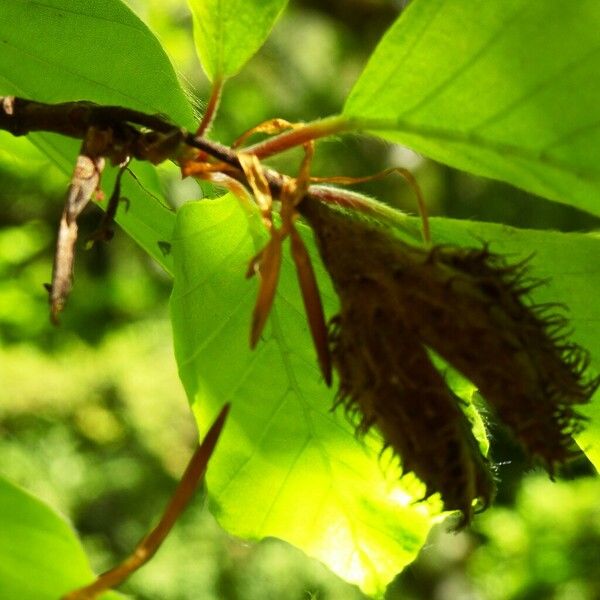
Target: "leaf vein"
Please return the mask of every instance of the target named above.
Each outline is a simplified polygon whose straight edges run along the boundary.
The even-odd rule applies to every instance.
[[[483,120],[470,130],[474,133],[492,125],[496,124],[515,110],[521,105],[543,92],[553,85],[561,85],[562,77],[581,65],[600,51],[600,44],[587,52],[564,65],[558,72],[554,72],[546,78],[541,80],[532,88],[528,91]]]
[[[414,105],[409,109],[400,114],[404,119],[410,115],[414,114],[441,95],[441,93],[459,84],[459,78],[479,63],[489,50],[501,40],[505,37],[512,27],[519,22],[521,16],[529,7],[525,4],[521,8],[515,11],[504,20],[484,43],[481,47],[469,54],[467,59],[443,80],[425,95]]]

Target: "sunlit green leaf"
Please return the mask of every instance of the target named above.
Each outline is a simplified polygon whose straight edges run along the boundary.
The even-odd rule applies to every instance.
[[[227,198],[188,204],[180,210],[173,242],[175,282],[171,305],[177,359],[181,376],[203,431],[223,402],[232,402],[233,408],[218,449],[211,462],[207,477],[213,513],[227,530],[244,538],[280,537],[325,562],[335,572],[369,592],[380,591],[408,563],[414,559],[430,527],[435,510],[432,504],[413,504],[423,493],[421,486],[407,478],[399,485],[397,471],[387,459],[376,459],[382,442],[368,437],[366,447],[356,441],[353,430],[341,411],[331,412],[335,393],[326,387],[319,372],[310,339],[295,276],[287,250],[276,302],[264,336],[254,353],[248,347],[250,317],[257,290],[256,282],[243,278],[249,260],[257,250],[247,216],[235,199]],[[336,301],[321,268],[317,270],[328,314],[335,312]]]
[[[76,0],[49,0],[43,3],[27,3],[20,0],[4,0],[0,4],[0,38],[2,42],[0,57],[0,78],[2,95],[13,94],[45,102],[54,102],[84,99],[100,103],[121,105],[152,113],[164,113],[180,125],[193,126],[192,111],[165,52],[149,29],[119,0],[102,0],[91,3],[82,3]],[[119,222],[157,261],[166,261],[156,242],[170,237],[173,221],[171,213],[160,206],[160,202],[149,194],[160,195],[154,169],[138,165],[135,169],[144,188],[130,178],[124,178],[124,194],[130,199],[130,211],[120,210]],[[53,135],[31,135],[31,139],[70,177],[80,143]],[[109,191],[113,174],[107,173],[104,179],[104,188]]]
[[[369,438],[366,448],[357,443],[343,415],[329,412],[334,395],[322,382],[306,328],[293,268],[286,259],[273,312],[265,336],[254,353],[248,349],[247,336],[257,286],[243,278],[248,262],[262,242],[253,243],[253,231],[243,210],[231,198],[188,204],[179,213],[173,243],[175,283],[171,306],[179,371],[203,430],[225,400],[233,403],[233,410],[223,440],[209,470],[208,481],[214,512],[226,530],[250,539],[271,535],[281,537],[324,561],[336,572],[371,592],[378,590],[413,557],[431,521],[423,513],[425,506],[405,503],[415,498],[415,488],[403,488],[393,481],[398,474],[373,460],[378,441]],[[571,301],[575,339],[591,350],[597,367],[600,348],[592,327],[599,319],[598,310],[588,302],[589,294],[600,293],[600,274],[593,259],[600,250],[600,239],[591,236],[520,230],[491,224],[434,219],[433,234],[436,242],[474,246],[486,238],[497,252],[505,253],[516,261],[538,250],[531,267],[537,277],[551,276],[553,281],[536,295],[536,301]],[[318,271],[328,315],[335,314],[336,303],[322,270]],[[591,421],[587,439],[597,441],[595,432],[600,420],[596,402],[586,409]]]
[[[556,0],[414,0],[384,37],[349,96],[344,111],[347,116],[358,117],[364,127],[383,137],[405,144],[426,155],[458,168],[509,182],[543,196],[600,214],[600,163],[597,159],[600,136],[600,4],[595,0],[568,2]]]
[[[193,15],[195,40],[197,52],[207,76],[213,81],[230,77],[236,74],[265,41],[274,24],[286,5],[288,0],[187,0]]]
[[[0,477],[0,597],[4,599],[35,600],[56,600],[64,594],[93,580],[94,576],[81,545],[71,528],[64,519],[43,503],[15,485]],[[111,592],[101,596],[102,600],[118,600],[122,595]]]

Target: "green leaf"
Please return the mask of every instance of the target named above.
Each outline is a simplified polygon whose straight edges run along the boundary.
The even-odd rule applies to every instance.
[[[164,113],[179,124],[189,127],[195,125],[191,108],[164,51],[152,33],[120,0],[101,0],[91,3],[82,3],[77,0],[48,0],[43,3],[30,3],[19,0],[3,0],[0,4],[0,78],[2,94],[13,94],[45,102],[55,102],[85,99],[104,104],[116,104],[152,113]],[[168,261],[161,252],[156,242],[169,239],[175,218],[153,196],[160,195],[154,168],[138,164],[135,169],[143,188],[129,177],[124,178],[124,194],[130,201],[130,211],[119,210],[119,222],[151,255],[168,268]],[[53,135],[36,135],[29,137],[70,177],[80,143]],[[104,189],[111,190],[113,174],[106,173],[103,181]]]
[[[277,19],[287,4],[287,0],[187,0],[193,15],[195,45],[198,55],[208,78],[212,81],[225,79],[235,75],[262,45],[269,34]]]
[[[335,395],[321,380],[307,329],[291,259],[285,258],[274,308],[263,339],[253,353],[247,348],[250,317],[256,294],[256,284],[243,279],[249,259],[265,241],[236,201],[226,197],[216,200],[187,204],[179,211],[173,242],[175,282],[171,303],[176,355],[181,376],[202,431],[207,427],[225,400],[233,403],[231,416],[207,476],[212,510],[226,530],[249,539],[278,536],[325,562],[332,570],[369,593],[380,592],[393,576],[414,558],[436,514],[434,504],[413,504],[420,494],[413,479],[397,480],[398,473],[388,460],[379,463],[375,457],[381,441],[369,436],[364,447],[356,441],[344,415],[330,411]],[[576,340],[591,350],[596,368],[599,364],[600,344],[592,326],[600,320],[599,309],[588,300],[600,292],[600,276],[595,259],[600,253],[600,237],[519,230],[498,225],[439,219],[432,220],[435,243],[454,243],[473,247],[481,238],[490,241],[492,249],[518,261],[537,249],[531,265],[536,277],[552,276],[552,282],[535,296],[536,301],[570,301]],[[337,303],[320,263],[315,261],[328,317],[336,313]],[[591,420],[586,442],[600,447],[598,398],[586,411]],[[472,386],[458,382],[467,398],[473,393]],[[481,421],[471,415],[481,436]]]
[[[29,3],[22,0],[4,0],[0,5],[0,33],[2,45],[0,56],[0,72],[3,94],[12,93],[41,101],[54,102],[84,99],[106,104],[116,104],[153,113],[164,113],[183,126],[193,126],[192,112],[167,56],[158,41],[142,21],[121,0],[98,0],[92,3],[83,3],[78,0],[46,0],[42,3]]]
[[[212,510],[222,526],[235,535],[253,539],[276,535],[326,563],[333,571],[370,593],[381,592],[398,571],[415,558],[439,509],[439,503],[413,504],[424,492],[422,486],[408,476],[399,483],[398,472],[387,456],[378,461],[381,440],[369,436],[363,446],[356,441],[352,428],[341,411],[331,412],[335,394],[322,381],[308,332],[295,275],[287,247],[277,297],[265,333],[254,353],[248,347],[250,319],[258,284],[243,277],[249,260],[265,242],[237,201],[228,196],[218,200],[189,203],[179,211],[173,242],[175,281],[171,304],[176,353],[181,377],[203,431],[225,401],[232,402],[232,411],[207,475]],[[321,266],[315,265],[328,315],[336,311],[336,300]]]
[[[399,142],[435,159],[461,169],[506,181],[542,196],[600,215],[600,163],[597,159],[600,145],[600,3],[595,0],[563,1],[559,0],[415,0],[382,39],[346,102],[343,114],[357,119],[358,125],[388,139]]]
[[[0,597],[7,599],[32,600],[56,600],[64,594],[93,580],[94,576],[82,547],[71,528],[64,519],[45,504],[0,476]],[[102,600],[118,600],[122,595],[112,592],[101,595]]]

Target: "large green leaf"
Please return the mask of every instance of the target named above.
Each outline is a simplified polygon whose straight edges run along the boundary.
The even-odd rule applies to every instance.
[[[287,0],[187,0],[193,14],[194,36],[197,52],[207,76],[213,81],[227,78],[236,74],[264,42],[277,19],[287,4]]]
[[[597,159],[600,145],[600,2],[593,0],[414,0],[384,37],[348,98],[344,110],[345,115],[358,118],[361,126],[383,137],[405,144],[426,155],[458,168],[506,181],[541,195],[600,215],[600,163]]]
[[[85,4],[77,0],[48,0],[43,3],[32,3],[21,0],[3,0],[0,4],[0,38],[2,45],[0,56],[0,91],[2,95],[13,94],[47,102],[54,102],[84,99],[106,104],[117,104],[153,113],[164,113],[181,125],[193,127],[193,120],[191,108],[164,51],[152,33],[120,0],[102,0]],[[119,222],[152,256],[168,265],[156,242],[170,238],[174,217],[149,194],[160,195],[154,169],[139,165],[135,169],[145,190],[129,178],[125,183],[124,193],[130,201],[130,211],[120,211]],[[53,135],[36,135],[30,137],[67,175],[71,174],[79,143]],[[105,189],[110,190],[112,174],[106,173],[104,180]]]
[[[376,459],[382,443],[369,437],[365,447],[356,442],[352,428],[342,414],[332,413],[333,393],[323,383],[312,348],[290,258],[285,259],[277,298],[266,333],[253,353],[248,346],[250,316],[256,293],[256,282],[244,279],[247,264],[261,243],[238,202],[228,196],[221,199],[187,204],[179,212],[173,243],[175,281],[171,304],[176,353],[181,377],[203,431],[224,400],[234,404],[217,452],[212,458],[207,478],[213,513],[227,530],[244,538],[280,537],[322,560],[338,574],[369,592],[382,591],[395,574],[415,558],[436,513],[433,504],[415,505],[410,502],[424,493],[421,487],[407,479],[400,486],[396,469]],[[328,313],[335,311],[336,300],[321,268],[318,273]]]
[[[167,114],[181,125],[192,126],[192,114],[170,62],[160,44],[144,23],[120,0],[99,0],[85,4],[78,0],[47,0],[42,3],[33,3],[22,0],[4,0],[0,5],[0,33],[2,44],[0,56],[0,77],[3,94],[12,93],[29,97],[36,100],[52,102],[84,99],[106,104],[116,104],[150,112]]]
[[[269,535],[281,537],[324,561],[336,572],[371,593],[382,588],[415,554],[431,522],[431,507],[405,503],[416,496],[413,482],[393,483],[398,473],[373,459],[379,442],[368,437],[366,447],[357,443],[344,416],[329,412],[335,394],[322,383],[307,330],[291,261],[285,261],[274,309],[265,336],[254,353],[248,349],[248,329],[257,286],[243,279],[248,260],[256,251],[256,233],[237,201],[227,198],[188,204],[180,210],[173,240],[175,283],[171,304],[176,352],[181,378],[192,403],[201,429],[205,429],[224,400],[233,402],[233,410],[221,444],[209,468],[208,482],[213,511],[223,526],[236,535],[254,539]],[[507,253],[515,262],[537,249],[531,265],[535,276],[552,277],[552,282],[536,295],[536,301],[569,301],[577,340],[591,350],[597,368],[600,364],[600,341],[593,327],[600,319],[599,308],[588,300],[600,292],[600,272],[595,259],[600,253],[599,237],[521,230],[490,224],[433,219],[433,234],[436,242],[476,246],[482,238],[490,241],[494,251]],[[591,458],[600,446],[600,412],[597,401],[586,409],[591,424],[582,441]],[[335,313],[336,303],[322,269],[317,269],[329,316]]]
[[[0,477],[0,597],[4,599],[35,600],[56,600],[64,594],[93,580],[94,576],[81,545],[71,528],[63,518],[43,503],[15,485]],[[102,600],[118,600],[122,595],[112,592],[102,595]]]

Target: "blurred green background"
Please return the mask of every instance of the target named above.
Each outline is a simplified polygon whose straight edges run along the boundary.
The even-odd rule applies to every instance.
[[[44,282],[50,279],[54,237],[67,182],[27,140],[0,136],[0,471],[69,516],[80,534],[96,570],[108,568],[124,556],[157,518],[195,446],[196,432],[175,367],[168,316],[169,278],[120,231],[111,243],[79,251],[74,290],[60,328],[50,327]],[[583,455],[561,473],[556,483],[527,466],[509,437],[492,425],[492,456],[498,465],[499,491],[497,505],[477,518],[469,531],[449,535],[443,525],[436,528],[418,558],[390,587],[386,599],[428,600],[600,600],[600,480]],[[273,117],[305,121],[336,113],[374,46],[407,2],[378,0],[294,1],[259,54],[227,85],[212,137],[228,143],[249,127]],[[339,600],[364,598],[360,593],[299,552],[276,539],[249,544],[232,538],[218,528],[199,495],[153,561],[131,579],[124,589],[138,599],[256,600],[265,598]],[[398,164],[411,169],[422,187],[432,214],[499,222],[524,227],[576,231],[599,229],[599,220],[500,183],[473,177],[423,159],[409,150],[355,136],[320,142],[313,170],[318,175],[366,175]],[[200,114],[209,90],[193,50],[190,15],[183,0],[129,0],[130,5],[161,39]],[[400,178],[391,177],[359,188],[406,211],[415,212],[412,195]],[[173,207],[212,191],[189,181],[180,182],[173,168],[160,167],[166,197]],[[82,239],[96,227],[100,211],[89,208],[81,222]],[[299,155],[293,151],[272,161],[278,168],[294,173]]]

